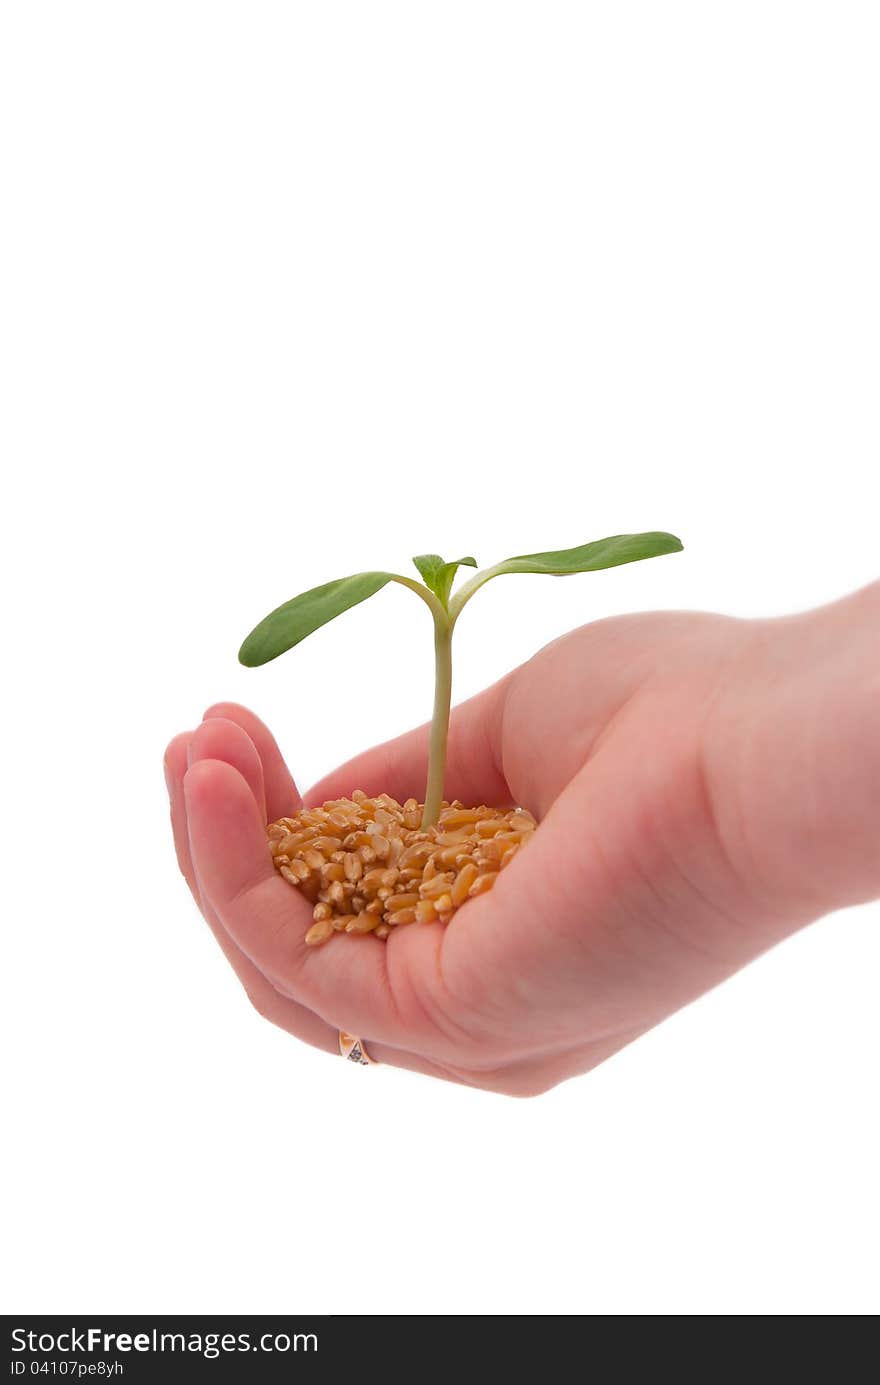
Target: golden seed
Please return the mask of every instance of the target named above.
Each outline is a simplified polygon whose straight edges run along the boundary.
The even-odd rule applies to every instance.
[[[480,849],[479,854],[482,859],[495,862],[499,861],[504,848],[496,838],[480,843]]]
[[[435,841],[436,845],[442,847],[448,847],[455,846],[460,849],[461,844],[466,838],[468,834],[466,828],[459,831],[449,832],[444,831],[437,834]]]
[[[452,846],[448,846],[444,848],[436,854],[435,858],[442,866],[449,866],[454,864],[461,853],[461,843]]]
[[[520,811],[513,813],[509,819],[509,826],[511,830],[518,831],[532,831],[536,828],[536,823],[533,817],[528,813],[521,809]]]
[[[399,863],[402,868],[408,866],[417,866],[420,870],[432,852],[432,847],[427,843],[418,843],[408,847],[402,852]]]
[[[346,854],[344,862],[345,876],[350,881],[359,881],[363,872],[363,864],[359,856],[351,852]]]
[[[443,803],[436,825],[421,831],[421,806],[413,797],[401,804],[384,793],[369,799],[360,789],[349,798],[336,799],[267,825],[267,842],[275,867],[313,905],[313,922],[306,936],[311,947],[325,941],[331,931],[369,932],[386,939],[393,926],[439,919],[445,923],[467,900],[491,889],[503,869],[538,826],[530,813],[520,808],[494,809],[485,805],[469,807],[457,800]]]
[[[300,891],[310,904],[317,903],[320,886],[320,880],[318,876],[314,875],[301,882],[298,887]]]
[[[394,913],[393,922],[397,925],[405,925],[415,922],[416,918],[416,911],[414,907],[402,909]]]
[[[387,900],[386,905],[387,910],[392,911],[414,907],[419,901],[419,896],[415,893],[402,893],[393,896]]]
[[[280,868],[282,875],[293,883],[298,884],[306,879],[309,874],[309,869],[304,862],[294,859],[289,866],[281,866]]]
[[[468,897],[475,897],[491,889],[498,877],[498,872],[487,872],[476,879],[468,892]]]
[[[402,837],[396,836],[390,840],[389,852],[387,858],[388,866],[396,866],[405,844]]]
[[[445,872],[436,875],[431,879],[420,886],[420,894],[422,898],[436,898],[445,893],[451,888],[453,877],[451,872]]]
[[[477,809],[452,809],[443,815],[441,823],[444,832],[471,824],[479,819],[481,810]]]
[[[493,837],[495,833],[504,829],[506,825],[505,819],[501,818],[492,818],[487,820],[483,820],[478,823],[476,829],[478,837]]]
[[[361,911],[346,927],[346,932],[351,933],[365,934],[371,931],[377,927],[379,920],[375,914]]]
[[[451,895],[452,904],[457,908],[464,902],[471,886],[477,878],[478,873],[476,865],[469,863],[464,866],[458,874],[452,888]]]
[[[312,829],[304,832],[290,833],[285,836],[279,843],[279,849],[285,853],[289,854],[308,842],[315,835]]]
[[[338,849],[339,843],[337,836],[318,836],[310,843],[310,847],[320,852],[326,856]]]

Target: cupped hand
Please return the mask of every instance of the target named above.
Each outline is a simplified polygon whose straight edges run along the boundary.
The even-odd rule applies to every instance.
[[[229,703],[212,706],[197,729],[174,738],[165,756],[178,861],[199,907],[259,1013],[297,1037],[336,1054],[339,1028],[359,1035],[380,1062],[520,1096],[540,1092],[598,1063],[797,927],[833,908],[880,892],[873,839],[880,752],[865,753],[867,712],[853,690],[871,660],[880,586],[806,616],[759,622],[680,612],[621,617],[584,627],[555,642],[499,683],[452,712],[446,794],[467,804],[522,805],[535,814],[540,827],[487,894],[469,901],[448,923],[400,927],[387,938],[335,934],[320,948],[304,946],[312,907],[274,870],[264,834],[267,821],[295,813],[303,802],[270,732],[251,711]],[[429,733],[425,726],[343,765],[305,795],[309,805],[363,790],[422,797]]]

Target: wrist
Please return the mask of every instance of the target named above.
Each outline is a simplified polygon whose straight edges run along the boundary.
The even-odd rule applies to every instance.
[[[741,688],[742,723],[739,755],[751,785],[745,799],[752,822],[751,839],[756,859],[788,908],[809,918],[880,896],[880,586],[879,582],[843,600],[800,616],[758,623],[751,661]]]

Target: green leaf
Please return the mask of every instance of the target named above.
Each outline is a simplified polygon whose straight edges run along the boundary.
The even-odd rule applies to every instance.
[[[412,560],[427,586],[436,594],[445,607],[447,605],[454,577],[459,566],[464,565],[476,568],[477,564],[473,557],[465,557],[448,563],[437,554],[427,554],[414,557]]]
[[[617,535],[570,549],[516,556],[480,571],[460,588],[450,604],[449,613],[454,624],[464,606],[483,585],[494,577],[508,573],[535,573],[565,576],[576,573],[606,568],[681,550],[683,546],[676,536],[662,532],[649,532],[633,535]]]
[[[492,575],[517,572],[565,575],[607,568],[682,550],[683,545],[676,536],[664,532],[616,535],[571,549],[517,556],[493,566]]]
[[[255,667],[267,663],[296,645],[316,630],[347,610],[372,596],[389,582],[397,579],[394,573],[366,572],[330,582],[301,594],[274,610],[255,627],[242,644],[238,658],[244,666]]]

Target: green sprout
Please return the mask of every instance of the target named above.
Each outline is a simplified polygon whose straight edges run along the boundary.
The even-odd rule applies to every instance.
[[[423,581],[384,571],[371,571],[335,580],[302,593],[271,612],[249,634],[239,650],[239,661],[247,667],[258,667],[272,660],[345,611],[371,597],[391,581],[412,589],[430,608],[434,621],[435,689],[422,829],[437,822],[443,797],[452,684],[451,644],[453,629],[466,603],[490,579],[508,573],[536,573],[562,576],[607,568],[682,550],[681,540],[665,532],[649,532],[632,535],[617,535],[566,550],[513,557],[476,572],[452,596],[452,586],[459,567],[478,567],[473,556],[447,562],[435,554],[417,556],[412,560]]]

